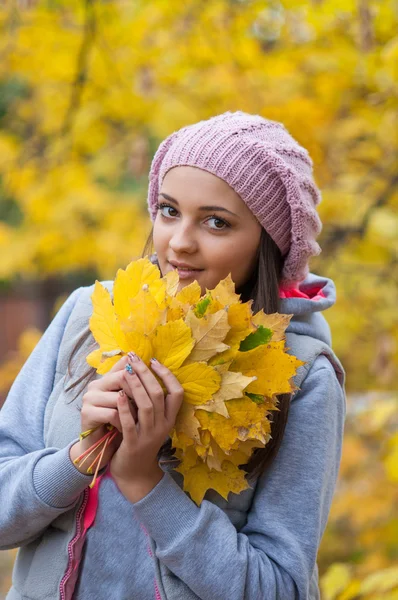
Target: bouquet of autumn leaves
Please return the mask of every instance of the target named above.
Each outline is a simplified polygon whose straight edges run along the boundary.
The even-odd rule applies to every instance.
[[[130,263],[125,270],[119,269],[114,282],[113,295],[97,281],[92,295],[93,313],[90,319],[90,329],[99,347],[87,356],[87,362],[101,374],[106,374],[122,356],[133,350],[148,365],[152,356],[171,370],[184,389],[184,398],[170,437],[179,465],[175,470],[184,476],[183,488],[199,506],[208,488],[214,489],[227,500],[229,492],[239,493],[249,487],[243,470],[237,467],[248,462],[254,448],[265,446],[270,439],[270,411],[278,410],[276,395],[295,391],[293,379],[298,367],[305,364],[285,351],[285,330],[292,316],[276,313],[268,315],[261,311],[253,315],[251,308],[252,301],[242,303],[230,275],[203,295],[197,280],[178,291],[179,283],[178,273],[172,270],[162,278],[158,267],[146,257]],[[115,433],[111,431],[105,437],[109,438]]]

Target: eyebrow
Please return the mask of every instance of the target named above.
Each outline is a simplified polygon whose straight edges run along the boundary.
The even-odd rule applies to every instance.
[[[238,217],[239,216],[223,207],[215,206],[202,206],[197,210],[204,211],[210,211],[208,210],[216,211],[225,212],[230,214],[236,217]],[[167,201],[174,202],[177,206],[179,205],[178,201],[174,198],[165,193],[161,192],[158,196],[163,196]]]

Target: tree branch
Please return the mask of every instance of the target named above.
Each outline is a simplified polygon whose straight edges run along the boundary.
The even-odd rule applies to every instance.
[[[96,20],[94,8],[95,0],[85,0],[85,11],[84,32],[82,41],[77,58],[76,65],[76,72],[72,87],[69,104],[61,130],[61,136],[68,134],[72,127],[74,117],[80,105],[83,91],[87,78],[89,56],[91,51],[96,31]]]

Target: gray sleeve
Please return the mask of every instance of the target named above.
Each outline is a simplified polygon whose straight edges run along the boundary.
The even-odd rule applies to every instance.
[[[43,436],[44,411],[53,386],[59,347],[62,339],[66,324],[83,288],[79,288],[72,293],[60,309],[20,371],[13,384],[0,414],[0,550],[22,545],[35,538],[60,514],[72,507],[77,501],[81,493],[93,478],[82,474],[74,467],[69,457],[69,447],[61,449],[45,447]],[[51,502],[56,497],[57,502]]]
[[[204,499],[200,507],[196,506],[167,473],[149,494],[133,505],[136,515],[156,544],[156,556],[202,600],[222,599],[241,600],[248,598],[266,598],[270,600],[307,600],[319,546],[327,522],[340,464],[345,413],[345,394],[328,359],[320,355],[316,360],[291,406],[288,422],[280,451],[269,469],[259,479],[247,521],[239,533],[220,508]]]

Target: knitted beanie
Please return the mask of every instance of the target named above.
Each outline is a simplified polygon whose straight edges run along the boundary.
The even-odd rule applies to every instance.
[[[309,271],[308,259],[322,252],[316,240],[323,226],[315,208],[321,199],[320,193],[314,182],[312,174],[312,162],[307,151],[293,138],[282,124],[240,111],[228,112],[185,127],[169,135],[160,145],[153,159],[149,174],[148,205],[151,218],[154,222],[157,212],[158,195],[164,178],[169,170],[177,166],[194,166],[209,172],[225,181],[242,199],[279,248],[284,259],[281,285],[293,285],[305,279]]]

